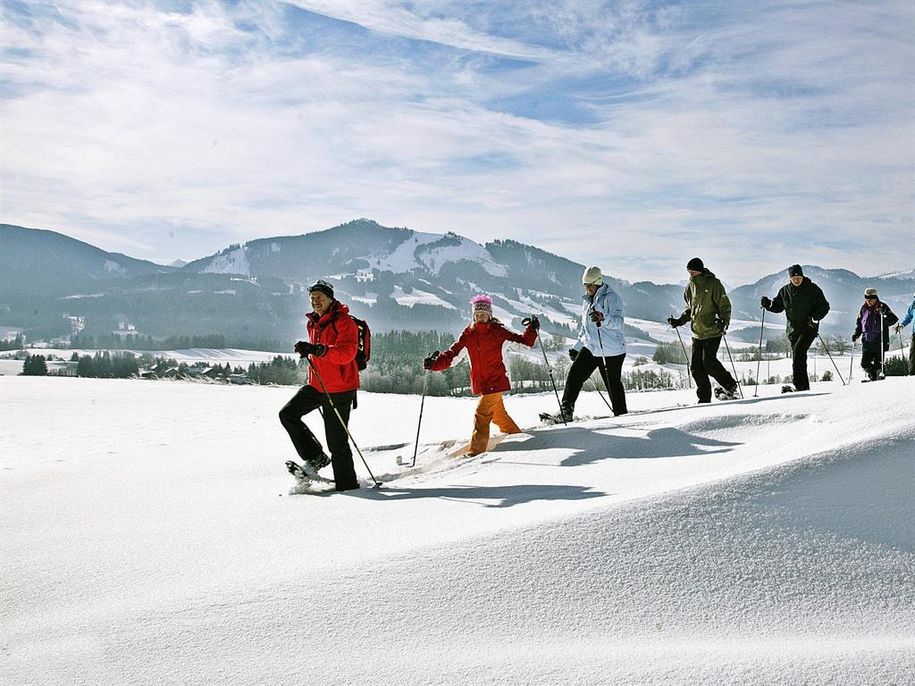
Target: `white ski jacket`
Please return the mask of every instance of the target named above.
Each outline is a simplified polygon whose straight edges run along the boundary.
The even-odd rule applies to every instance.
[[[586,347],[595,357],[607,357],[625,354],[626,350],[623,320],[623,303],[620,296],[605,282],[596,291],[593,300],[587,294],[583,295],[582,313],[579,336],[574,346],[575,351]],[[593,310],[601,312],[604,317],[599,328],[590,316]]]

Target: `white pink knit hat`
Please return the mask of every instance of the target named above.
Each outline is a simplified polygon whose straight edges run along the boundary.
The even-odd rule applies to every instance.
[[[491,297],[484,294],[473,296],[470,301],[474,313],[479,311],[486,312],[491,315],[493,310],[492,304],[493,302]]]

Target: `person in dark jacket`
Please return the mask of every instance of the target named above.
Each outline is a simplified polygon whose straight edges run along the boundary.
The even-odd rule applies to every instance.
[[[773,313],[785,312],[787,321],[787,333],[793,356],[793,379],[795,390],[800,391],[809,390],[809,379],[807,371],[807,352],[818,334],[819,323],[829,311],[830,306],[821,289],[804,275],[801,265],[795,264],[788,269],[789,283],[782,287],[774,299],[763,296],[760,302],[762,308]]]
[[[860,309],[852,339],[853,343],[862,337],[862,349],[861,366],[868,375],[867,381],[877,380],[883,377],[885,353],[889,350],[890,344],[889,328],[898,322],[898,318],[887,305],[879,300],[877,290],[873,288],[867,288],[864,293],[865,303]]]
[[[711,403],[712,390],[709,375],[715,379],[724,391],[723,399],[736,398],[737,382],[717,358],[717,352],[730,322],[731,304],[722,284],[704,265],[701,259],[697,257],[688,261],[687,270],[691,277],[683,295],[687,306],[680,317],[669,317],[667,321],[674,328],[691,321],[692,342],[691,371],[696,384],[699,403]]]
[[[471,300],[473,321],[450,348],[439,355],[433,354],[423,360],[425,370],[442,371],[450,367],[452,362],[462,350],[466,350],[470,358],[470,377],[472,393],[481,396],[475,412],[474,427],[466,455],[475,456],[488,450],[490,423],[495,423],[503,432],[508,434],[521,433],[521,430],[508,414],[504,407],[503,394],[511,388],[502,356],[502,348],[506,341],[518,342],[529,347],[534,345],[540,325],[538,317],[533,317],[522,335],[512,332],[492,316],[492,298],[485,295],[478,295]]]
[[[304,472],[312,477],[317,475],[318,471],[332,462],[336,491],[345,491],[359,488],[346,428],[351,408],[359,382],[358,366],[355,358],[358,346],[358,330],[349,313],[348,307],[335,299],[333,287],[325,281],[319,280],[309,288],[310,303],[313,311],[307,314],[308,341],[298,341],[293,348],[301,357],[310,356],[309,380],[281,410],[279,417],[304,465]],[[325,454],[320,443],[301,418],[316,408],[321,408],[330,458]]]

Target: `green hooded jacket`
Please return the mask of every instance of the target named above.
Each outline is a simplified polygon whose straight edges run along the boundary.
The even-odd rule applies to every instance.
[[[704,269],[701,273],[691,278],[684,292],[684,299],[688,306],[681,316],[682,323],[691,319],[691,329],[693,338],[700,340],[720,337],[729,324],[731,315],[731,303],[722,284],[709,269]]]

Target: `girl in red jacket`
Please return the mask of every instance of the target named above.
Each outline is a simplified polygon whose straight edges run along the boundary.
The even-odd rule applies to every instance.
[[[518,342],[530,347],[535,344],[540,323],[534,316],[522,336],[507,329],[496,319],[492,318],[492,298],[485,295],[472,297],[473,321],[462,333],[457,341],[446,352],[425,358],[423,365],[426,370],[442,371],[448,368],[462,349],[466,349],[470,358],[470,376],[472,393],[481,396],[475,413],[473,434],[466,454],[471,457],[485,452],[488,447],[490,422],[494,422],[503,432],[510,434],[522,432],[504,409],[503,393],[511,388],[502,357],[502,345],[507,341]]]

